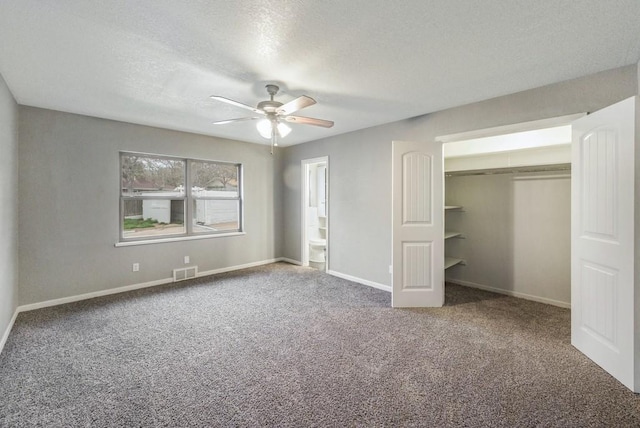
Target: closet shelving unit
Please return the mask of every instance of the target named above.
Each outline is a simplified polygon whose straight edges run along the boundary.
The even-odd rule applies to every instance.
[[[444,270],[459,264],[464,265],[465,261],[459,258],[445,256],[444,263]],[[463,238],[462,233],[457,231],[445,230],[444,238],[445,240],[445,245],[447,240],[455,238]],[[450,212],[463,212],[463,207],[456,205],[445,205],[445,213]]]

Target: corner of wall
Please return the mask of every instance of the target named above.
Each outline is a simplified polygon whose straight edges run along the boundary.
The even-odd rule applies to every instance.
[[[0,191],[0,205],[11,208],[0,211],[0,234],[3,238],[0,244],[0,271],[2,275],[0,279],[0,353],[8,337],[17,313],[19,287],[18,282],[18,170],[18,105],[3,77],[0,74],[0,182],[4,183]]]
[[[273,177],[274,195],[274,204],[273,208],[274,212],[274,257],[277,258],[284,257],[284,236],[285,232],[284,223],[284,166],[284,156],[283,151],[284,147],[277,150],[274,154],[275,158]]]

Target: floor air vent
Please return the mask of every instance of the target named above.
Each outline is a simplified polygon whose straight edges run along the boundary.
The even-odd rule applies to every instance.
[[[195,278],[197,275],[198,270],[197,266],[189,266],[191,267],[179,268],[173,270],[173,278],[174,282],[180,281],[188,279]]]

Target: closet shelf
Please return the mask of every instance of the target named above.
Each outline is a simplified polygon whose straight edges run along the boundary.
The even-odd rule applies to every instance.
[[[460,264],[464,265],[465,263],[463,259],[449,257],[445,257],[444,264],[444,266],[445,270],[456,265]]]
[[[459,264],[464,265],[466,264],[464,260],[459,258],[447,257],[445,255],[444,262],[444,268],[445,270]],[[446,240],[457,237],[459,238],[463,238],[462,233],[455,231],[450,231],[445,230],[444,239]],[[445,211],[450,212],[463,212],[462,206],[456,205],[445,205]]]

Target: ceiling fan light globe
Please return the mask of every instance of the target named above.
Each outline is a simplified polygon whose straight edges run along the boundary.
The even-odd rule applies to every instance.
[[[256,125],[256,127],[261,136],[266,139],[270,139],[272,136],[272,126],[271,122],[267,119],[263,119],[259,121],[258,121]]]
[[[279,136],[282,138],[286,137],[291,131],[291,128],[287,125],[281,122],[280,121],[277,125],[277,128]]]

